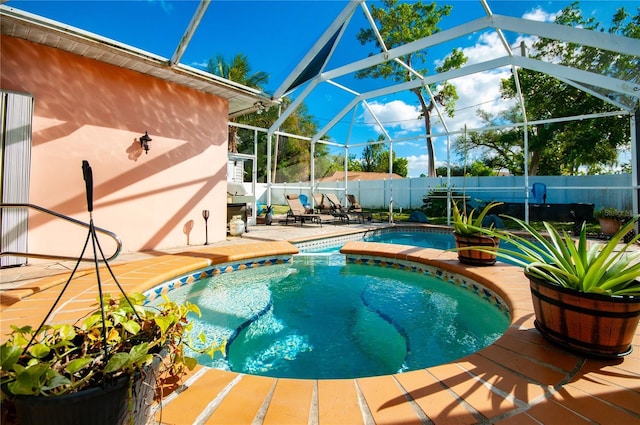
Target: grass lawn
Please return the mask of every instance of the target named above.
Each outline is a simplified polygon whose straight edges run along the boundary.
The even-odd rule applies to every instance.
[[[597,221],[592,222],[587,222],[587,233],[590,235],[600,235],[601,231],[600,226]],[[550,222],[556,229],[571,232],[573,229],[573,222]],[[396,222],[407,222],[412,211],[406,211],[406,210],[401,213],[395,211],[393,217]],[[285,205],[274,205],[274,215],[286,215],[289,209],[289,207]],[[446,225],[447,221],[446,217],[428,217],[430,224]],[[514,230],[519,230],[520,228],[513,220],[504,219],[505,229]],[[538,230],[544,230],[543,222],[532,222],[529,223]],[[389,211],[385,209],[372,209],[373,214],[386,213]]]

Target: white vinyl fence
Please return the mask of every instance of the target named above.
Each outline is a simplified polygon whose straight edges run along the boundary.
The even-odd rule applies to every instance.
[[[323,193],[335,193],[347,206],[346,193],[354,194],[364,208],[388,208],[392,198],[394,211],[419,209],[423,204],[423,200],[431,190],[450,187],[452,191],[465,194],[473,200],[524,203],[526,196],[532,202],[531,186],[535,183],[543,183],[546,187],[546,203],[557,204],[583,203],[594,204],[595,209],[612,208],[631,210],[633,201],[632,178],[630,174],[582,176],[529,176],[529,187],[525,187],[525,178],[521,176],[453,177],[449,181],[445,178],[431,178],[427,177],[368,181],[349,181],[346,191],[341,182],[319,183],[316,192]],[[311,190],[309,182],[272,184],[271,203],[275,205],[285,205],[284,193],[305,194],[310,199]],[[266,184],[257,184],[255,196],[262,205],[267,203]]]

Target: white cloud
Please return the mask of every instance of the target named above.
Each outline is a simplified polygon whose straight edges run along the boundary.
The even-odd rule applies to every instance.
[[[554,22],[554,21],[558,13],[551,13],[544,10],[539,6],[524,14],[523,14],[522,18],[532,20],[544,22]]]
[[[479,109],[486,111],[492,115],[496,115],[512,106],[516,100],[503,100],[500,95],[500,80],[511,77],[511,67],[506,67],[470,75],[448,81],[455,85],[459,98],[456,104],[456,111],[454,117],[443,116],[449,131],[461,131],[466,124],[467,129],[477,129],[486,126],[475,113]],[[425,142],[418,137],[424,132],[423,120],[418,118],[419,114],[418,104],[409,104],[402,100],[369,102],[370,107],[395,139],[408,138],[393,145],[398,148],[398,154],[408,160],[409,177],[415,177],[427,172],[427,159]],[[465,66],[485,62],[492,59],[506,56],[508,53],[496,31],[487,31],[480,34],[473,45],[462,49],[468,59]],[[538,6],[524,14],[523,18],[539,21],[553,22],[557,13],[548,13]],[[521,55],[520,46],[523,42],[530,50],[537,37],[533,36],[519,36],[514,40],[510,40],[513,55]],[[440,165],[445,163],[441,159],[446,159],[446,137],[434,137],[434,145],[436,152],[436,164]],[[366,108],[361,117],[367,126],[379,133],[379,128]],[[432,115],[433,134],[444,134],[444,128],[435,111]],[[452,157],[451,161],[455,163],[457,159]],[[443,62],[438,61],[436,66]],[[417,135],[416,139],[410,138]]]
[[[421,155],[410,155],[406,157],[408,164],[408,177],[418,177],[422,174],[427,175],[427,171],[428,157],[425,153]]]
[[[395,130],[400,132],[395,134],[404,134],[408,132],[412,132],[423,128],[423,120],[419,118],[420,111],[418,105],[410,105],[401,100],[393,100],[386,103],[377,101],[373,101],[368,103],[371,110],[387,130]],[[376,131],[380,131],[379,127],[368,109],[364,108],[363,119],[366,125],[373,127]]]
[[[407,177],[420,177],[421,174],[427,175],[427,171],[428,157],[425,153],[420,155],[410,155],[406,157],[408,164],[408,173]],[[444,166],[446,162],[436,160],[436,167]]]

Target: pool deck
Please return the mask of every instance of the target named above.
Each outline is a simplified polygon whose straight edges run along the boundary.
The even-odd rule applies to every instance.
[[[564,351],[545,340],[534,327],[532,306],[528,283],[521,269],[499,263],[491,267],[464,266],[458,263],[455,253],[423,248],[356,242],[349,242],[344,248],[350,252],[435,265],[445,270],[463,274],[494,290],[511,306],[512,322],[505,334],[489,347],[451,363],[396,375],[340,380],[305,380],[268,378],[199,367],[185,379],[181,387],[164,398],[154,423],[167,424],[475,424],[481,423],[522,424],[640,424],[640,331],[636,331],[633,352],[624,358],[606,361],[589,359]],[[233,239],[215,245],[181,248],[172,251],[125,255],[110,266],[125,291],[143,291],[191,271],[211,265],[269,255],[288,255],[298,251],[290,242],[255,231],[253,236]],[[0,329],[3,340],[11,325],[38,325],[57,297],[70,272],[59,273],[58,268],[40,267],[52,275],[36,278],[25,270],[0,270]],[[77,273],[51,318],[55,322],[76,320],[90,310],[97,296],[95,272],[90,268]],[[321,236],[310,226],[303,226],[311,233],[303,234],[290,225],[285,233],[279,225],[270,230],[293,241]],[[100,277],[107,293],[116,291],[113,279],[103,269]],[[325,226],[324,234],[358,230],[357,226]]]

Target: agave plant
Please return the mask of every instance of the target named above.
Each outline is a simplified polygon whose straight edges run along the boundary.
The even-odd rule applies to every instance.
[[[496,256],[507,259],[523,267],[526,273],[562,287],[569,288],[582,292],[616,295],[640,295],[640,250],[629,250],[640,238],[640,234],[623,243],[624,237],[633,229],[638,217],[629,221],[616,232],[606,243],[596,242],[588,243],[586,235],[586,228],[583,222],[579,237],[575,240],[564,230],[561,235],[551,224],[544,221],[547,237],[522,220],[512,217],[507,217],[513,220],[527,232],[524,236],[504,231],[494,231],[473,226],[475,230],[494,236],[507,243],[501,245]]]
[[[467,215],[465,211],[461,212],[458,207],[456,202],[453,202],[453,222],[454,232],[460,235],[469,236],[481,233],[478,228],[482,227],[482,223],[485,217],[491,209],[504,203],[501,202],[491,202],[482,209],[478,216],[474,218],[474,215],[477,209],[472,209]]]

